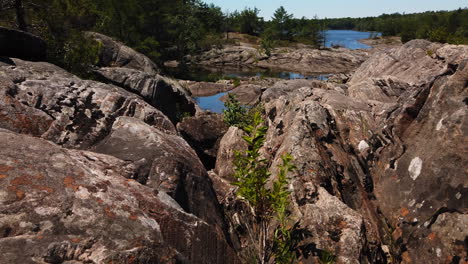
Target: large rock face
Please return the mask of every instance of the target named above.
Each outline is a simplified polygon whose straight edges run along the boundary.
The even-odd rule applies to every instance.
[[[86,36],[96,40],[102,44],[102,47],[100,57],[99,66],[106,67],[120,67],[133,69],[145,72],[149,74],[155,74],[159,72],[157,65],[144,55],[139,53],[127,46],[105,35],[99,33],[93,32],[86,32]]]
[[[109,135],[93,148],[92,151],[111,155],[126,161],[131,161],[138,171],[133,177],[140,183],[157,190],[164,191],[174,198],[184,210],[197,216],[221,230],[224,224],[220,209],[205,168],[193,149],[179,136],[166,134],[159,130],[151,127],[138,119],[127,117],[120,117],[115,122]]]
[[[0,56],[13,57],[20,58],[28,60],[38,61],[45,60],[46,56],[46,45],[45,41],[38,37],[32,34],[26,32],[10,29],[4,27],[0,27]]]
[[[141,96],[149,103],[161,111],[175,123],[176,123],[180,120],[182,116],[194,116],[198,109],[195,102],[191,99],[183,88],[175,81],[157,74],[150,74],[141,71],[125,68],[101,68],[95,71],[98,75],[105,79],[105,81],[109,82]]]
[[[466,118],[467,114],[468,60],[464,59],[454,74],[449,68],[445,76],[440,76],[432,82],[412,90],[401,97],[400,107],[390,114],[387,120],[387,127],[383,130],[393,141],[380,150],[371,171],[374,178],[375,192],[380,208],[392,225],[396,227],[395,236],[400,238],[408,250],[407,259],[411,259],[415,262],[440,263],[448,259],[466,258],[466,243],[463,249],[468,233],[468,184],[466,176],[466,164],[468,164],[468,150],[463,143],[467,140],[468,124]]]
[[[306,48],[280,48],[274,49],[269,57],[259,52],[257,48],[246,46],[228,46],[222,49],[213,49],[197,57],[196,60],[202,65],[214,67],[227,66],[233,66],[258,67],[305,73],[335,73],[348,72],[355,69],[369,57],[369,52],[364,50],[335,49],[327,50],[321,50]]]
[[[311,235],[300,243],[311,250],[312,257],[306,258],[307,254],[300,257],[301,263],[315,263],[313,257],[324,251],[331,252],[339,263],[450,263],[466,259],[467,215],[467,183],[466,178],[467,150],[463,143],[466,139],[468,128],[466,124],[466,106],[468,75],[467,46],[440,45],[416,39],[394,50],[377,53],[360,67],[347,85],[305,83],[277,85],[263,92],[268,128],[267,140],[263,150],[264,157],[272,161],[270,169],[275,177],[282,153],[291,153],[298,170],[290,175],[293,203],[292,218],[299,221],[301,227],[307,228]],[[216,170],[212,175],[220,198],[232,191],[225,181],[229,179]],[[221,150],[242,139],[230,130],[221,141]],[[223,168],[224,160],[219,158],[216,167]],[[234,208],[227,198],[226,208]]]
[[[95,144],[109,133],[111,127],[116,118],[120,116],[129,116],[137,118],[168,133],[176,133],[174,125],[164,114],[147,103],[139,97],[115,86],[92,81],[82,80],[51,64],[39,62],[28,62],[12,58],[12,64],[0,63],[0,78],[3,85],[0,88],[0,105],[3,106],[0,113],[0,127],[15,131],[40,136],[63,146],[78,148],[87,148]]]
[[[67,150],[45,140],[22,135],[0,129],[0,195],[0,231],[2,235],[0,239],[0,263],[7,263],[237,263],[236,256],[221,234],[204,221],[186,212],[171,198],[165,193],[156,191],[128,178],[134,173],[132,166],[126,162],[110,156],[77,150]]]
[[[349,83],[352,85],[373,78],[384,78],[387,76],[391,76],[401,81],[411,84],[420,85],[428,82],[432,79],[441,74],[446,70],[447,65],[455,64],[459,64],[468,52],[468,46],[443,45],[438,43],[434,43],[424,40],[414,40],[406,43],[402,48],[388,50],[377,53],[364,63],[353,75]]]

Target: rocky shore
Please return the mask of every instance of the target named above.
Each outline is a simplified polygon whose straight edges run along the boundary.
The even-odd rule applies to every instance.
[[[242,208],[234,197],[232,178],[234,151],[245,149],[240,128],[225,126],[220,115],[201,111],[189,94],[199,89],[200,84],[179,82],[161,75],[156,65],[143,55],[101,34],[87,33],[103,44],[101,59],[95,69],[100,81],[83,80],[52,64],[2,54],[0,68],[0,263],[245,263],[249,245]],[[272,80],[256,83],[244,83],[232,90],[243,103],[263,104],[268,131],[261,154],[270,161],[269,169],[274,179],[283,153],[292,153],[297,171],[289,174],[292,218],[306,231],[299,244],[298,259],[301,263],[318,263],[325,252],[333,254],[336,263],[461,263],[467,262],[468,213],[467,150],[468,47],[413,40],[403,45],[374,51],[334,49],[325,51],[300,48],[285,51],[276,49],[268,59],[255,49],[234,46],[208,52],[198,58],[200,63],[208,65],[248,65],[302,72],[354,72],[334,80]],[[198,93],[228,91],[214,84]]]

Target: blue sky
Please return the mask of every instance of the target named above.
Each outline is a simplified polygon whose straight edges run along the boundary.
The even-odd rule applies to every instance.
[[[390,13],[401,12],[410,13],[427,11],[432,10],[452,10],[460,8],[468,7],[468,0],[205,0],[205,2],[214,4],[221,7],[225,11],[243,10],[246,7],[256,7],[261,10],[259,15],[266,18],[268,21],[278,6],[284,6],[288,12],[299,18],[303,16],[310,18],[317,14],[320,18],[349,17],[377,16],[383,13]]]

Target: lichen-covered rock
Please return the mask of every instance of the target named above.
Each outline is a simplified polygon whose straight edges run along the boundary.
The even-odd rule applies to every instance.
[[[192,117],[184,118],[181,122],[177,124],[177,129],[190,145],[197,153],[207,170],[211,170],[215,167],[216,159],[221,139],[228,129],[227,125],[225,124],[221,115],[208,112]]]
[[[247,143],[241,138],[244,134],[242,130],[236,127],[230,127],[221,139],[219,148],[217,154],[216,165],[214,170],[216,174],[220,177],[231,181],[234,180],[233,173],[234,175],[234,167],[233,163],[235,159],[235,151],[242,151],[247,149]]]
[[[115,119],[120,116],[129,116],[137,118],[168,133],[176,134],[175,126],[164,114],[147,103],[139,97],[118,87],[97,82],[80,79],[51,64],[39,62],[28,62],[17,59],[12,59],[10,64],[0,64],[0,78],[2,85],[0,89],[0,105],[5,106],[0,111],[0,126],[14,131],[40,136],[63,146],[77,148],[87,148],[98,142],[107,135]]]
[[[421,85],[432,80],[437,76],[445,72],[449,64],[459,64],[468,55],[468,46],[464,45],[457,46],[453,45],[444,45],[423,40],[412,40],[400,47],[380,52],[375,54],[368,60],[359,67],[353,75],[349,82],[350,86],[371,78],[384,78],[387,76],[392,76],[403,82],[413,85]]]
[[[293,202],[291,215],[312,233],[312,238],[304,239],[303,244],[311,243],[315,251],[328,251],[335,255],[339,263],[382,263],[393,260],[409,263],[440,263],[467,259],[464,243],[468,234],[466,230],[467,187],[465,176],[467,151],[463,144],[468,130],[466,123],[466,106],[468,74],[468,60],[461,60],[466,54],[466,46],[459,47],[416,41],[398,49],[391,54],[400,54],[398,65],[406,64],[408,68],[387,65],[383,72],[381,67],[369,67],[368,62],[363,64],[345,92],[332,88],[333,84],[295,89],[277,87],[279,97],[274,96],[264,104],[269,128],[263,154],[265,158],[272,160],[270,169],[275,177],[282,153],[291,153],[298,172],[290,174]],[[444,59],[425,58],[428,47],[436,47],[436,51],[446,50]],[[427,63],[423,65],[413,65],[408,58]],[[383,53],[377,53],[370,61],[376,63]],[[313,263],[304,255],[301,261],[305,263]],[[362,72],[366,72],[373,78],[366,78]],[[340,208],[338,215],[332,208]]]
[[[158,192],[128,178],[133,172],[132,166],[126,162],[110,156],[83,151],[64,149],[50,142],[0,129],[0,204],[0,263],[7,263],[238,263],[237,258],[222,234],[204,221],[183,211],[174,200],[163,192]]]
[[[369,52],[365,50],[351,50],[342,48],[338,49],[325,50],[321,50],[309,48],[279,48],[273,49],[270,56],[266,56],[260,52],[255,47],[245,46],[227,46],[221,49],[213,49],[202,54],[194,58],[195,61],[204,66],[218,67],[231,66],[258,67],[305,73],[336,73],[349,72],[355,69],[369,57]]]
[[[94,39],[102,44],[101,48],[101,52],[99,62],[99,66],[104,67],[120,67],[134,69],[145,72],[149,74],[155,74],[159,72],[157,65],[146,56],[119,42],[105,35],[99,33],[93,32],[86,32],[85,35],[90,38]]]
[[[137,173],[131,177],[141,183],[155,190],[167,192],[184,210],[197,216],[222,230],[224,223],[215,194],[213,190],[205,168],[193,149],[189,146],[185,140],[176,135],[168,135],[157,129],[149,126],[140,120],[128,117],[121,117],[116,120],[108,136],[91,149],[96,152],[110,155],[132,163],[136,167]]]
[[[204,82],[184,81],[179,81],[185,85],[183,86],[187,88],[186,89],[190,91],[191,96],[198,97],[203,97],[210,96],[229,91],[233,89],[235,87],[231,84],[229,83],[215,82],[217,83],[209,82]]]
[[[244,105],[254,105],[258,103],[261,97],[263,89],[264,89],[262,86],[253,84],[243,84],[229,92],[229,94],[233,94],[240,103]],[[228,99],[228,95],[227,94],[218,99],[224,102]]]
[[[442,263],[448,259],[467,259],[466,251],[461,248],[468,235],[466,216],[468,212],[468,187],[466,179],[466,168],[468,152],[464,144],[468,131],[466,99],[468,95],[467,91],[468,75],[468,60],[464,60],[453,75],[438,76],[435,81],[413,90],[401,96],[398,108],[389,115],[386,121],[386,126],[383,130],[390,142],[380,149],[371,171],[375,184],[375,194],[379,202],[379,207],[395,229],[394,235],[407,250],[406,258],[418,263]],[[450,222],[450,228],[440,228],[444,221]],[[447,237],[452,232],[458,235]]]
[[[162,112],[176,124],[183,116],[189,115],[193,116],[197,112],[198,108],[193,100],[188,95],[184,88],[175,81],[157,74],[150,74],[137,70],[125,68],[98,68],[95,72],[106,81],[123,88],[133,93],[140,95],[150,104]]]

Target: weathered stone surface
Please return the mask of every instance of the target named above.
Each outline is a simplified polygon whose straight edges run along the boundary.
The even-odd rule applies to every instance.
[[[0,87],[1,96],[0,100],[2,107],[0,117],[0,127],[23,133],[28,133],[45,138],[63,146],[77,148],[88,148],[106,136],[116,118],[120,116],[131,116],[142,120],[148,124],[159,128],[169,133],[176,133],[175,127],[165,115],[145,102],[139,97],[118,87],[92,81],[82,80],[51,64],[39,62],[28,62],[17,59],[12,59],[13,65],[0,65],[0,80],[7,85]]]
[[[231,84],[225,83],[199,82],[187,81],[183,81],[184,86],[189,90],[191,95],[195,97],[202,97],[215,95],[220,93],[229,91],[233,89],[235,87]]]
[[[254,105],[258,103],[261,97],[263,89],[264,89],[262,86],[253,84],[243,84],[229,92],[231,94],[235,95],[237,100],[242,104],[245,105]],[[227,94],[218,99],[224,102],[227,100],[228,96]]]
[[[125,68],[101,68],[94,71],[106,81],[124,88],[133,93],[140,95],[149,103],[161,111],[175,123],[178,122],[183,115],[195,115],[198,109],[195,103],[188,95],[184,88],[177,83],[177,81],[167,78],[157,74],[150,74],[137,70]]]
[[[382,130],[392,142],[383,147],[374,161],[376,165],[371,170],[375,184],[375,192],[380,208],[391,224],[397,228],[395,234],[407,248],[407,256],[415,262],[440,263],[449,258],[466,258],[466,251],[459,249],[468,234],[466,218],[468,201],[468,185],[466,179],[466,168],[468,151],[463,143],[466,139],[468,130],[466,105],[468,76],[468,60],[464,60],[458,67],[457,72],[438,76],[435,81],[411,90],[401,96],[398,108],[389,115],[386,121],[386,127]],[[447,218],[452,226],[447,230],[439,226]],[[451,232],[459,233],[455,230],[465,230],[449,239],[444,237]]]
[[[438,43],[434,43],[424,40],[413,40],[400,47],[384,51],[377,53],[364,63],[353,75],[349,83],[351,85],[357,84],[369,78],[384,78],[389,75],[394,77],[401,81],[414,85],[420,85],[429,82],[437,76],[445,72],[449,64],[459,64],[462,59],[467,57],[468,51],[468,46],[464,45],[457,46],[453,45],[443,45]]]
[[[217,155],[216,164],[214,171],[219,177],[226,179],[231,181],[235,179],[233,177],[234,171],[234,167],[233,163],[235,158],[235,151],[242,151],[247,149],[247,143],[242,139],[243,131],[236,127],[230,127],[221,139],[220,144]]]
[[[158,192],[127,178],[134,172],[127,162],[105,155],[76,150],[67,150],[44,140],[23,135],[0,129],[0,197],[0,229],[2,236],[0,240],[0,263],[7,263],[238,263],[237,258],[231,248],[220,233],[204,221],[183,211],[172,198],[162,192]]]
[[[294,80],[283,80],[276,82],[270,87],[269,87],[262,93],[261,100],[263,102],[268,102],[274,99],[276,99],[283,95],[286,95],[292,92],[294,92],[303,87],[322,88],[327,89],[327,83],[317,80],[297,79]]]
[[[26,59],[26,60],[41,61],[45,60],[46,56],[46,45],[45,41],[38,37],[30,33],[11,29],[3,27],[0,27],[0,56],[12,57]]]
[[[104,67],[120,67],[134,69],[145,72],[149,74],[155,74],[159,72],[157,65],[144,55],[139,53],[127,46],[109,37],[99,33],[93,32],[86,32],[86,36],[96,40],[102,44],[102,48],[100,56],[99,66]]]
[[[248,66],[253,67],[253,66],[273,69],[291,71],[305,73],[335,73],[348,72],[354,70],[369,57],[369,52],[365,50],[334,49],[328,50],[320,50],[308,48],[279,48],[273,49],[271,56],[269,57],[259,52],[257,48],[246,46],[227,46],[222,49],[213,49],[201,55],[196,58],[197,62],[206,66]]]
[[[221,115],[207,112],[194,117],[184,118],[181,122],[177,124],[177,129],[190,145],[197,153],[207,170],[211,170],[215,167],[216,159],[221,139],[228,129],[227,125],[225,124]]]
[[[306,87],[288,90],[287,85],[265,104],[269,128],[263,153],[266,158],[272,160],[271,170],[274,178],[282,153],[291,153],[298,169],[297,174],[291,174],[291,189],[293,197],[293,216],[314,235],[303,243],[311,243],[318,251],[326,250],[336,255],[339,263],[381,263],[388,260],[385,252],[391,253],[392,258],[407,263],[442,263],[446,260],[459,260],[467,258],[462,241],[466,240],[466,176],[467,150],[461,142],[465,142],[468,129],[466,122],[466,106],[468,74],[468,60],[461,60],[466,46],[455,47],[416,41],[393,51],[392,54],[400,55],[398,65],[408,64],[408,68],[387,65],[380,68],[376,63],[384,54],[377,54],[369,60],[375,62],[375,67],[370,67],[366,61],[357,72],[363,76],[359,82],[355,74],[348,90],[343,93],[338,89],[331,89],[330,84],[320,87]],[[448,50],[443,60],[422,57],[422,53],[426,54],[427,47],[435,47],[439,50]],[[414,65],[409,60],[423,61],[424,65]],[[302,263],[313,263],[308,259],[303,259]],[[332,208],[339,208],[339,215]],[[364,72],[373,78],[365,78]]]
[[[223,218],[219,209],[215,194],[211,186],[211,182],[203,165],[197,156],[184,139],[175,135],[168,135],[157,129],[149,126],[140,120],[129,117],[120,117],[115,121],[110,134],[92,149],[96,152],[111,155],[126,161],[131,161],[138,171],[133,177],[137,181],[153,189],[166,192],[177,201],[184,210],[197,216],[221,230],[224,226]]]

